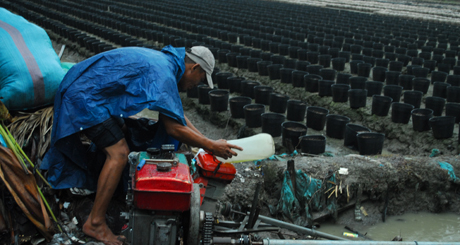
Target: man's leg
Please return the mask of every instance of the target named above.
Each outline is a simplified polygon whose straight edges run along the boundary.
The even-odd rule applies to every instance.
[[[87,235],[92,237],[108,245],[120,245],[124,242],[118,238],[120,237],[114,235],[107,225],[105,216],[109,203],[118,184],[124,168],[128,160],[129,149],[125,139],[122,139],[115,144],[104,149],[107,157],[99,177],[96,196],[93,207],[89,216],[88,219],[83,226],[83,232]]]

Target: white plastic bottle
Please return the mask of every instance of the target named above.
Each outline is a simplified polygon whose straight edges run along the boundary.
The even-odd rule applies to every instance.
[[[244,151],[236,150],[238,149],[233,149],[238,155],[233,157],[226,160],[217,156],[218,160],[223,162],[234,163],[257,160],[265,159],[271,156],[275,153],[275,148],[274,141],[271,135],[266,133],[261,133],[256,135],[248,137],[235,140],[226,141],[230,144],[236,145],[242,147]]]

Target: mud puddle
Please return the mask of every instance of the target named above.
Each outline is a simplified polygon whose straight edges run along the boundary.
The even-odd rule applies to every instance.
[[[372,226],[366,226],[358,228],[358,226],[351,227],[355,230],[363,234],[368,234],[365,236],[377,241],[389,241],[398,235],[402,237],[404,241],[419,241],[442,242],[456,242],[460,241],[460,216],[452,213],[443,213],[439,214],[423,212],[418,213],[409,213],[399,216],[391,216],[387,217],[386,222],[379,223]],[[343,227],[345,226],[328,222],[326,223],[322,223],[320,228],[317,230],[319,231],[338,236],[343,236],[343,232],[351,232]],[[346,237],[351,240],[363,240],[363,238],[354,238]]]

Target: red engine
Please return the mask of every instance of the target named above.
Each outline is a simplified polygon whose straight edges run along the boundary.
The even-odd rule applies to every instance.
[[[220,162],[210,154],[205,152],[200,152],[195,159],[197,161],[189,161],[186,155],[173,153],[174,147],[170,145],[164,145],[161,150],[157,149],[150,149],[146,152],[135,152],[130,154],[130,173],[132,187],[127,196],[128,203],[131,207],[129,214],[124,215],[129,221],[128,229],[124,232],[131,244],[147,245],[160,244],[168,244],[173,245],[182,240],[184,244],[198,244],[202,241],[210,241],[212,232],[212,214],[217,200],[224,192],[225,186],[235,178],[236,170],[232,164]],[[205,231],[201,229],[209,229]]]

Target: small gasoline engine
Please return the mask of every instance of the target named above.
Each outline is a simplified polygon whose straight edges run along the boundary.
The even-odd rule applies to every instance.
[[[225,186],[232,181],[236,173],[236,169],[232,164],[219,162],[214,156],[203,151],[198,153],[194,160],[191,155],[174,153],[174,145],[164,145],[160,148],[150,148],[145,152],[133,152],[129,155],[130,171],[130,177],[131,181],[127,196],[127,201],[130,208],[129,213],[123,213],[122,216],[129,220],[128,227],[123,232],[131,245],[165,245],[186,244],[190,245],[211,243],[215,209],[217,201],[224,191]]]

